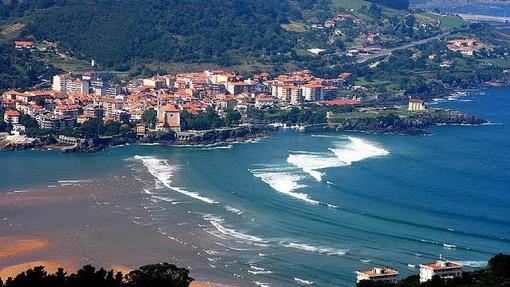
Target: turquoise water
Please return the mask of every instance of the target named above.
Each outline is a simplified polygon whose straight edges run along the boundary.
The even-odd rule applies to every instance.
[[[345,286],[354,286],[354,270],[379,265],[388,265],[399,269],[404,276],[418,272],[407,264],[416,265],[440,256],[461,261],[471,266],[482,266],[493,254],[510,251],[510,129],[509,89],[489,89],[482,92],[441,102],[437,106],[465,111],[493,121],[493,125],[433,127],[431,136],[403,136],[354,133],[304,134],[291,131],[283,131],[270,138],[254,143],[215,148],[196,148],[153,146],[128,146],[90,155],[32,151],[0,154],[0,190],[11,191],[53,184],[59,181],[94,178],[111,172],[137,172],[155,178],[155,184],[145,191],[154,204],[164,206],[183,205],[202,219],[195,227],[206,240],[200,248],[209,254],[210,268],[220,273],[243,278],[252,285],[269,286],[294,286],[308,281],[320,286],[331,284]],[[177,228],[160,220],[154,223],[165,229]]]

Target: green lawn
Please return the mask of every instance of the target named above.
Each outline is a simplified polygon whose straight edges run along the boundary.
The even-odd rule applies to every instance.
[[[56,55],[51,54],[48,58],[48,62],[56,67],[61,69],[65,71],[71,71],[82,70],[91,69],[90,63],[88,61],[80,60],[72,58],[63,58]]]
[[[287,31],[296,32],[301,33],[299,32],[304,32],[308,29],[307,28],[306,24],[299,22],[294,21],[290,21],[290,23],[288,24],[282,24],[281,27]]]
[[[333,10],[337,10],[341,9],[350,10],[350,9],[359,10],[364,5],[369,6],[369,3],[366,2],[361,0],[332,0],[331,3],[331,7]]]
[[[504,69],[510,69],[510,59],[485,59],[482,61]]]

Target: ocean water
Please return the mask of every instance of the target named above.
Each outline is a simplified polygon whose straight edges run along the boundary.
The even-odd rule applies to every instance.
[[[430,136],[405,136],[356,133],[328,133],[304,134],[292,131],[282,131],[259,142],[216,147],[125,146],[94,154],[70,154],[31,151],[0,154],[0,192],[10,192],[78,180],[85,180],[115,172],[144,175],[155,182],[139,192],[151,198],[151,205],[168,208],[183,206],[190,212],[182,214],[182,224],[192,225],[210,269],[221,277],[244,280],[246,286],[354,286],[355,270],[375,266],[393,266],[404,275],[416,274],[419,270],[408,267],[442,257],[463,262],[470,267],[482,267],[490,257],[499,252],[510,253],[510,247],[510,93],[510,89],[494,88],[433,103],[429,106],[462,110],[490,120],[493,124],[478,126],[448,126],[432,127]],[[152,217],[153,224],[175,241],[171,231],[180,228],[165,222],[164,217]]]

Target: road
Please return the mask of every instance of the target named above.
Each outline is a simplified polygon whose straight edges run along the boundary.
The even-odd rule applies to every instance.
[[[370,60],[374,59],[391,55],[394,51],[404,50],[409,48],[427,43],[431,41],[436,40],[448,35],[450,33],[448,32],[429,38],[416,41],[397,47],[388,49],[384,49],[380,51],[373,54],[360,56],[357,60],[356,62],[360,64]]]

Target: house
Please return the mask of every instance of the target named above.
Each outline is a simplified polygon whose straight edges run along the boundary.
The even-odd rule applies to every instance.
[[[409,100],[408,109],[410,111],[423,111],[425,110],[425,106],[423,101],[418,99],[414,99],[410,98]]]
[[[144,138],[146,135],[146,127],[144,123],[138,123],[136,126],[136,134],[138,138]]]
[[[367,41],[371,44],[373,44],[379,39],[379,35],[374,33],[369,33],[367,37]]]
[[[4,112],[4,116],[3,118],[4,122],[11,124],[17,124],[19,123],[20,113],[16,110],[7,110]]]
[[[311,48],[313,49],[308,49],[307,51],[315,55],[321,55],[325,54],[326,50],[318,48]]]
[[[170,129],[180,133],[181,126],[180,128],[180,110],[172,104],[167,104],[167,105],[159,107],[157,111],[157,127],[159,130]]]
[[[329,28],[334,28],[336,23],[334,20],[326,20],[324,24],[324,27]]]
[[[263,94],[260,94],[256,96],[255,101],[255,107],[257,108],[272,107],[274,106],[276,101],[274,97]]]
[[[15,48],[18,49],[22,49],[33,50],[35,46],[33,41],[15,41]]]
[[[230,81],[224,84],[227,90],[230,94],[235,95],[242,93],[248,93],[252,92],[253,88],[253,84],[248,82],[243,81],[239,81],[231,82]]]
[[[399,280],[398,279],[399,272],[395,269],[387,267],[383,268],[374,268],[357,271],[356,270],[357,278],[357,283],[358,283],[364,280],[374,281],[378,281],[386,283],[395,283]]]
[[[433,276],[438,276],[443,279],[450,279],[462,276],[463,270],[463,266],[459,263],[442,259],[433,262],[424,264],[420,264],[420,282],[422,283],[432,279]]]
[[[324,106],[355,106],[360,104],[361,102],[357,100],[353,99],[340,98],[340,99],[329,100],[320,102],[317,104]]]

